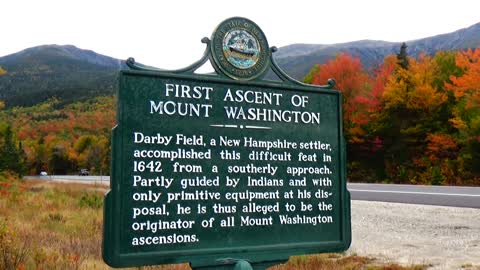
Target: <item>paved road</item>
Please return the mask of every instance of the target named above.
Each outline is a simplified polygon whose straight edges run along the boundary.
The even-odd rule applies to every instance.
[[[480,187],[463,187],[441,186],[396,185],[390,184],[371,184],[349,183],[348,188],[351,193],[351,200],[375,201],[404,203],[446,206],[480,208]],[[110,176],[73,176],[35,176],[25,177],[28,179],[38,179],[62,182],[70,182],[109,185]]]
[[[49,176],[26,176],[23,178],[33,180],[35,179],[40,180],[50,181],[61,182],[71,183],[96,184],[109,185],[110,183],[110,177],[108,176],[87,176],[67,175],[53,175]]]
[[[461,207],[480,208],[480,187],[464,187],[442,186],[429,186],[407,185],[375,184],[365,184],[349,183],[348,188],[351,193],[352,200],[380,201],[385,202],[390,202],[418,204]]]

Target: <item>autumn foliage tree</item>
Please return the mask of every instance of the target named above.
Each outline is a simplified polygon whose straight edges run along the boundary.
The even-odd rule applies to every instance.
[[[457,77],[453,75],[450,77],[451,81],[451,84],[449,84],[448,88],[453,90],[456,99],[460,100],[464,99],[466,103],[465,102],[465,107],[467,110],[480,108],[480,49],[478,48],[474,50],[470,49],[466,51],[458,53],[456,59],[456,65],[463,71],[462,75]]]
[[[342,92],[343,100],[343,112],[345,136],[348,141],[353,142],[361,141],[364,133],[361,126],[365,121],[364,116],[357,110],[356,99],[358,96],[363,95],[369,90],[369,77],[363,68],[360,59],[357,57],[353,57],[345,53],[340,53],[333,59],[322,65],[318,65],[311,73],[311,82],[308,78],[309,83],[320,85],[325,84],[329,78],[334,78],[337,82],[336,88]]]
[[[461,151],[460,155],[461,161],[460,167],[466,171],[473,174],[466,174],[473,179],[480,174],[480,49],[458,52],[456,56],[456,65],[462,70],[461,76],[455,75],[450,76],[451,83],[446,83],[446,88],[452,91],[456,101],[453,111],[453,116],[449,121],[458,133],[457,137],[461,147]]]
[[[305,78],[304,81],[313,84],[324,84],[330,78],[334,78],[337,82],[335,88],[342,92],[343,108],[343,123],[345,138],[348,143],[347,152],[349,159],[348,170],[357,177],[368,181],[371,177],[366,176],[359,168],[361,167],[365,168],[365,164],[370,163],[378,163],[376,150],[378,152],[381,142],[377,136],[373,136],[368,131],[373,116],[381,105],[381,99],[384,87],[381,80],[385,80],[392,71],[391,63],[384,65],[377,70],[378,74],[383,74],[378,76],[378,81],[375,81],[364,69],[359,58],[345,53],[340,53],[333,59],[322,65],[315,66]],[[371,176],[379,173],[374,172],[369,172]]]
[[[383,99],[383,106],[378,123],[379,135],[384,139],[385,153],[385,170],[389,178],[396,182],[423,182],[426,178],[418,179],[418,171],[429,169],[427,165],[422,167],[426,142],[429,134],[433,134],[442,131],[442,123],[446,119],[440,119],[443,106],[448,98],[446,94],[434,86],[438,65],[430,56],[421,55],[418,60],[409,57],[408,64],[398,65],[386,84]]]

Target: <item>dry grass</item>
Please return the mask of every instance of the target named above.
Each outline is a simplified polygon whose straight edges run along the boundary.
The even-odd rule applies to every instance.
[[[302,256],[297,256],[291,257],[287,264],[271,267],[270,270],[323,270],[333,270],[337,269],[348,270],[420,270],[427,269],[427,266],[419,265],[405,266],[401,266],[397,264],[378,264],[374,258],[359,256],[355,255],[345,256],[341,254],[333,253],[335,254],[325,254]]]
[[[461,266],[462,269],[471,270],[480,270],[480,265],[474,265],[470,263],[466,263]]]
[[[99,258],[101,253],[101,243],[102,217],[101,204],[95,204],[95,197],[100,203],[104,193],[98,192],[85,192],[85,187],[77,185],[62,185],[38,182],[31,182],[25,183],[10,175],[3,174],[0,178],[0,182],[3,183],[1,190],[2,196],[0,200],[0,248],[3,263],[0,261],[0,269],[79,269],[85,260],[92,258]],[[85,204],[85,199],[90,200]]]
[[[91,186],[76,184],[67,184],[33,181],[23,182],[13,175],[0,172],[0,269],[34,269],[38,270],[59,269],[111,269],[101,260],[102,215],[104,187],[95,188]],[[323,254],[317,255],[292,257],[288,263],[270,268],[272,270],[309,269],[343,269],[398,270],[402,269],[413,270],[426,269],[424,266],[403,267],[396,265],[376,265],[374,259],[357,256],[346,256],[339,254]],[[191,268],[186,264],[135,268],[144,269],[186,270]]]

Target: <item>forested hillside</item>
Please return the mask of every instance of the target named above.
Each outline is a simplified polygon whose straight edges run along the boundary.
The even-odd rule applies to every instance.
[[[116,73],[125,65],[122,61],[98,54],[92,51],[79,49],[73,46],[44,45],[27,49],[20,52],[0,58],[0,65],[3,69],[4,75],[0,77],[0,98],[8,108],[16,106],[31,106],[52,98],[57,98],[67,103],[104,95],[113,95],[116,82]]]
[[[28,174],[37,174],[41,171],[45,171],[51,174],[66,174],[77,173],[82,168],[88,168],[93,174],[109,174],[110,146],[110,132],[115,123],[115,102],[113,96],[104,96],[65,105],[57,99],[52,99],[40,104],[29,107],[16,107],[11,109],[0,111],[0,139],[0,157],[10,157],[8,162],[0,162],[4,167],[0,169],[7,169]]]

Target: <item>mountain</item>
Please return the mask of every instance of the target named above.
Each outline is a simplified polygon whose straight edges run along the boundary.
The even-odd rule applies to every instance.
[[[5,101],[7,107],[20,106],[30,106],[54,97],[60,98],[65,103],[107,94],[113,94],[118,70],[126,67],[123,61],[96,53],[92,51],[80,49],[74,46],[45,45],[26,49],[17,53],[0,58],[0,67],[6,70],[7,74],[0,76],[0,100]],[[360,58],[366,69],[370,70],[383,61],[384,57],[398,52],[401,45],[401,42],[392,42],[369,40],[362,40],[347,43],[327,45],[305,44],[295,44],[279,48],[275,54],[275,58],[280,66],[291,76],[299,80],[303,78],[315,64],[322,64],[342,51]],[[408,46],[407,50],[410,56],[417,56],[422,52],[432,55],[439,50],[455,50],[480,47],[480,22],[470,27],[446,34],[406,42]],[[266,78],[274,79],[274,75],[270,75]]]
[[[8,72],[0,78],[0,100],[5,101],[6,106],[29,106],[44,101],[49,98],[56,97],[67,103],[73,101],[100,95],[113,94],[116,81],[117,71],[125,65],[122,61],[87,50],[83,50],[71,45],[62,46],[58,45],[44,45],[31,48],[0,58],[0,66]]]
[[[328,45],[300,44],[294,44],[279,48],[275,56],[277,63],[291,76],[299,80],[303,78],[315,64],[320,64],[324,63],[339,53],[344,52],[360,58],[365,68],[369,70],[374,67],[383,62],[384,57],[398,52],[402,42],[392,42],[369,40],[362,40],[353,42]],[[440,50],[456,50],[480,47],[480,22],[469,27],[450,33],[406,42],[408,54],[415,57],[419,56],[421,52],[431,55]]]

